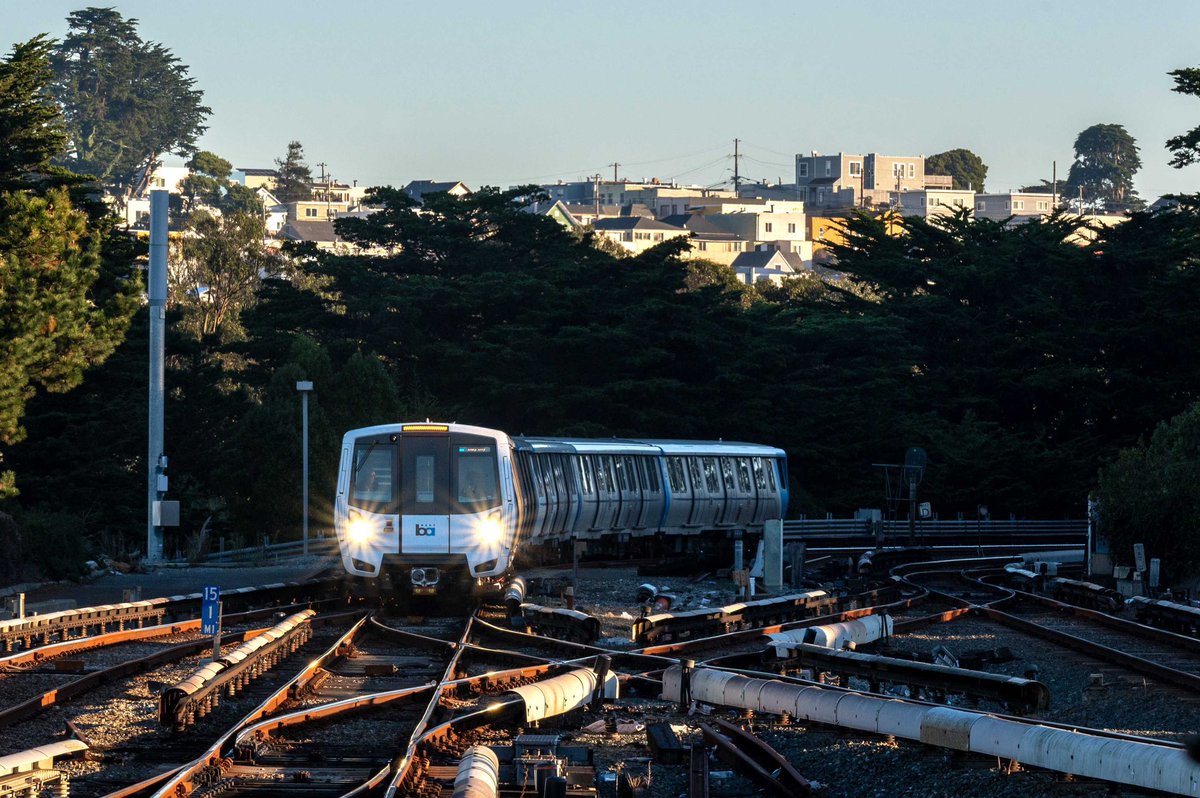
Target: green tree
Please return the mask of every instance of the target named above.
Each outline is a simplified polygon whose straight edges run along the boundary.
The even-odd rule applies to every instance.
[[[59,111],[47,89],[53,74],[50,65],[51,42],[44,36],[38,36],[25,43],[14,45],[10,56],[0,63],[0,191],[29,186],[31,173],[46,172],[52,159],[61,153],[66,143],[66,136]]]
[[[1169,581],[1181,581],[1200,573],[1200,405],[1194,403],[1189,409],[1155,428],[1150,440],[1121,451],[1115,460],[1101,471],[1098,491],[1104,535],[1109,539],[1118,561],[1131,561],[1133,543],[1144,543],[1151,556],[1160,558],[1167,568]]]
[[[278,175],[273,193],[281,202],[286,203],[310,199],[312,195],[311,182],[311,170],[304,160],[302,144],[298,141],[290,141],[284,159],[275,159]]]
[[[126,19],[114,9],[90,7],[70,14],[68,34],[56,48],[51,62],[56,76],[52,90],[63,111],[69,143],[62,164],[80,174],[92,175],[119,196],[136,188],[154,168],[160,156],[167,153],[191,154],[197,137],[206,129],[204,122],[212,110],[202,104],[203,91],[196,89],[186,66],[163,45],[144,41],[137,33],[137,19]]]
[[[188,213],[202,204],[226,213],[243,213],[261,216],[263,211],[262,203],[255,191],[230,180],[233,168],[229,161],[209,151],[201,151],[196,153],[186,164],[192,171],[180,184],[180,191],[185,209]]]
[[[25,435],[20,422],[26,403],[39,387],[52,392],[64,392],[79,384],[87,367],[106,358],[123,337],[136,303],[137,283],[131,281],[112,293],[107,293],[100,254],[101,234],[91,226],[88,216],[72,207],[66,189],[51,189],[44,198],[25,191],[0,194],[0,445],[10,446]],[[0,495],[14,493],[14,474],[9,471],[0,476]]]
[[[953,179],[953,188],[963,190],[970,189],[982,194],[988,168],[979,156],[970,150],[961,147],[927,157],[925,163],[925,174],[950,175]]]
[[[1140,203],[1133,186],[1133,178],[1141,166],[1139,151],[1135,140],[1120,124],[1096,124],[1081,132],[1075,142],[1075,159],[1070,168],[1067,181],[1069,193],[1078,193],[1082,188],[1084,200],[1091,203],[1103,202],[1105,210],[1137,209]]]
[[[202,210],[191,215],[187,228],[195,235],[185,240],[184,257],[175,274],[175,300],[184,307],[184,324],[200,337],[221,332],[234,335],[241,334],[239,313],[253,303],[263,276],[277,272],[279,259],[264,248],[264,225],[260,216],[235,212],[216,217]]]
[[[1170,165],[1176,168],[1181,168],[1200,161],[1200,125],[1185,133],[1170,139],[1165,143],[1172,155]],[[1184,68],[1167,73],[1175,79],[1175,86],[1172,90],[1178,93],[1195,97],[1200,96],[1200,68]]]
[[[185,165],[192,171],[180,184],[180,192],[184,200],[186,209],[190,211],[200,204],[217,207],[221,204],[232,172],[232,166],[230,162],[209,151],[199,150]]]

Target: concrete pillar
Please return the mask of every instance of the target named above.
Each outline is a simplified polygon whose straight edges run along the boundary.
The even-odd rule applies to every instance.
[[[763,580],[767,590],[777,592],[783,587],[783,528],[781,519],[766,520],[764,527],[764,547]]]

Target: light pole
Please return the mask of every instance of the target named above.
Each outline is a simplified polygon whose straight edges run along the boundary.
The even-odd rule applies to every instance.
[[[296,388],[302,397],[302,431],[303,513],[303,546],[302,551],[303,555],[308,555],[309,521],[309,497],[308,462],[308,395],[313,389],[313,381],[297,381]]]

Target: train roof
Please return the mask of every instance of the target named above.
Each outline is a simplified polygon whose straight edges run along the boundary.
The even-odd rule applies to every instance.
[[[494,429],[450,422],[409,421],[404,422],[384,424],[348,430],[343,437],[344,442],[361,437],[366,437],[402,433],[405,426],[420,426],[430,424],[448,427],[447,432],[472,434],[487,437],[495,437],[502,438],[507,437],[504,432]]]
[[[785,453],[781,449],[767,445],[733,441],[718,441],[662,439],[592,438],[527,436],[516,436],[511,438],[518,449],[544,453],[574,453],[652,455],[736,455],[770,457],[784,457]],[[455,423],[435,422],[406,422],[371,426],[348,431],[343,439],[347,442],[356,438],[401,433],[406,425],[445,424],[449,431],[501,438],[507,437],[505,433],[499,430]]]
[[[606,439],[518,437],[513,439],[519,448],[540,452],[611,454],[632,454],[655,455],[659,454],[700,455],[706,454],[713,455],[784,456],[784,452],[776,447],[742,442],[724,441],[691,441],[651,439],[645,440],[612,438]]]

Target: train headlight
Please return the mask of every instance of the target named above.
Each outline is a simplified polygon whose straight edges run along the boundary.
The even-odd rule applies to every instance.
[[[501,543],[505,532],[504,525],[499,515],[492,515],[479,521],[475,529],[477,541],[480,545],[487,547],[495,547]]]
[[[376,535],[377,529],[375,522],[367,518],[360,515],[356,515],[350,518],[346,528],[346,536],[348,541],[353,544],[360,545],[364,545],[371,542]]]

